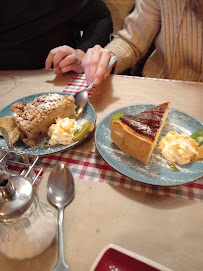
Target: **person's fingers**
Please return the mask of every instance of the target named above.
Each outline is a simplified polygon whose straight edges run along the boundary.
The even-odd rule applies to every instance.
[[[45,63],[45,67],[46,69],[50,69],[52,65],[53,61],[53,59],[57,51],[58,47],[53,49],[49,52],[49,53],[46,59]]]
[[[107,69],[105,75],[104,74],[104,79],[106,79],[109,75],[111,73],[113,66],[114,68],[116,64],[116,60],[113,64],[111,64],[110,68]],[[112,52],[111,54],[111,57],[108,64],[108,66],[110,62],[112,57],[115,56]]]
[[[79,63],[79,59],[78,58],[75,54],[70,54],[72,55],[69,55],[62,59],[58,64],[58,65],[61,69],[66,67],[67,66],[71,65],[72,64]]]
[[[104,75],[103,80],[104,80],[110,75],[112,68],[112,67],[108,69]],[[96,79],[95,78],[95,80],[96,80]]]
[[[60,69],[61,73],[65,73],[73,70],[74,66],[75,65],[69,65]]]
[[[53,64],[54,66],[58,66],[61,61],[68,56],[71,55],[75,52],[75,50],[67,46],[62,46],[60,47],[59,47],[56,53],[53,58]]]
[[[79,69],[77,64],[72,64],[67,66],[66,66],[62,68],[61,69],[61,73],[65,73],[71,71],[73,71],[80,72],[78,71]]]
[[[54,74],[58,74],[62,72],[60,68],[57,66],[56,67],[54,66],[53,70]]]
[[[45,63],[45,67],[46,69],[50,69],[53,64],[53,71],[55,74],[67,72],[71,70],[73,70],[77,72],[83,72],[83,68],[81,66],[81,60],[79,59],[82,59],[85,53],[79,50],[78,51],[79,55],[78,55],[76,50],[68,46],[64,45],[53,49],[50,52],[47,58]]]
[[[91,82],[91,79],[90,68],[89,64],[91,61],[93,48],[89,48],[91,49],[88,49],[82,61],[82,65],[86,76],[86,80],[89,85],[89,82]]]
[[[83,57],[82,66],[83,67],[86,77],[87,83],[90,84],[93,82],[94,78],[94,74],[96,73],[97,69],[102,53],[103,48],[101,46],[97,45],[92,48],[88,49],[88,50],[84,58]]]
[[[97,85],[103,80],[110,74],[111,69],[110,68],[107,72],[107,67],[111,57],[111,52],[105,49],[102,52],[102,53],[99,64],[98,65],[96,72],[94,76],[94,81],[93,81],[95,85]]]
[[[94,80],[94,76],[97,70],[99,62],[100,62],[100,59],[102,55],[102,52],[103,48],[99,45],[95,45],[97,46],[94,46],[91,56],[91,59],[89,65],[89,73],[91,77],[91,81],[88,83],[92,83]]]

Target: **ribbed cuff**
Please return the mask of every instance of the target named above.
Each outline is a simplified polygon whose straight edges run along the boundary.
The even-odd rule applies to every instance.
[[[117,62],[114,68],[114,73],[118,74],[120,73],[129,67],[130,67],[134,66],[136,62],[136,58],[133,50],[129,44],[125,41],[122,39],[118,37],[117,36],[114,40],[105,47],[107,49],[117,56],[118,58]]]

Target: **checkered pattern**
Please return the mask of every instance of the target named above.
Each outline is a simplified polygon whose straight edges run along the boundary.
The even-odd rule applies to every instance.
[[[203,201],[203,177],[195,182],[189,184],[178,186],[169,187],[157,186],[152,185],[133,180],[121,174],[108,165],[102,158],[101,156],[92,152],[82,152],[71,149],[71,150],[48,155],[39,159],[37,163],[37,166],[42,168],[42,172],[40,176],[47,170],[52,168],[58,163],[63,163],[69,167],[75,179],[80,179],[85,181],[104,182],[131,189],[147,193],[158,195],[163,195],[169,197],[176,197],[188,199],[193,200]],[[87,86],[84,74],[78,74],[73,77],[63,92],[68,92],[74,94],[82,89]],[[24,168],[14,164],[10,164],[8,167],[9,171],[20,175]],[[40,178],[38,178],[35,184],[36,185],[40,182]],[[142,78],[136,77],[142,80],[146,80],[149,78]],[[37,175],[39,171],[36,168],[35,172]],[[90,91],[88,95],[92,95],[92,91]],[[163,80],[161,79],[154,79],[157,80]],[[128,77],[127,75],[122,77]]]
[[[193,200],[203,201],[203,178],[189,184],[179,186],[171,187],[156,186],[142,183],[138,181],[132,180],[116,171],[107,164],[101,157],[101,156],[91,152],[87,153],[79,152],[72,150],[68,152],[59,153],[52,155],[47,156],[41,160],[41,166],[45,168],[55,165],[57,161],[62,162],[69,166],[75,178],[90,181],[101,182],[105,182],[116,185],[139,191],[145,192],[158,195],[164,195],[168,197],[178,197],[185,198]],[[81,90],[82,88],[87,86],[84,74],[79,74],[74,76],[66,87],[64,92],[75,93]],[[136,79],[144,80],[153,79],[143,77],[136,77]],[[130,77],[128,76],[124,76],[120,75],[123,77]],[[155,79],[153,80],[163,80],[161,79]],[[88,94],[91,95],[92,91]],[[172,79],[167,81],[173,81]]]
[[[85,74],[75,74],[70,81],[63,92],[66,92],[74,94],[86,87],[87,87],[87,83],[85,78]],[[167,79],[154,78],[142,77],[123,75],[114,75],[114,76],[127,78],[143,80],[149,80],[160,81],[164,81],[177,82],[177,80]],[[193,83],[198,84],[203,84],[199,82],[191,82],[184,81],[184,83],[189,83],[189,84]],[[94,88],[90,90],[88,94],[91,96],[94,90]],[[181,82],[180,80],[179,82]]]
[[[82,90],[83,88],[87,88],[88,86],[86,81],[85,74],[76,74],[71,80],[67,86],[66,86],[64,91],[62,92],[67,92],[73,94],[77,93],[77,92]],[[88,96],[90,97],[92,94],[94,90],[94,86],[89,92],[88,90]]]
[[[101,156],[92,152],[85,153],[72,149],[71,151],[64,152],[48,155],[44,157],[39,160],[38,165],[43,168],[43,172],[54,167],[58,163],[63,163],[69,167],[75,179],[80,179],[85,181],[104,182],[131,189],[138,191],[145,192],[152,194],[160,195],[164,195],[168,197],[179,197],[194,200],[203,201],[203,178],[195,182],[190,184],[172,187],[168,187],[156,186],[142,183],[138,181],[133,180],[123,175],[116,171],[107,164],[101,157]]]

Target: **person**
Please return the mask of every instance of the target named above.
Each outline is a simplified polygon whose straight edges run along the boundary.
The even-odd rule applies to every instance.
[[[98,44],[105,46],[110,40],[110,35],[113,30],[113,25],[110,12],[103,0],[34,0],[9,1],[1,0],[0,38],[0,70],[21,69],[37,69],[45,67],[45,62],[50,51],[54,48],[55,52],[57,47],[65,49],[67,54],[69,54],[75,64],[80,64],[80,60],[88,48]],[[46,64],[48,69],[51,64],[52,65],[49,58]],[[54,64],[56,72],[61,71]]]
[[[176,1],[172,0],[136,0],[136,5],[134,10],[126,17],[125,22],[124,29],[118,32],[118,36],[104,48],[97,45],[87,51],[82,63],[88,84],[93,82],[97,85],[109,75],[110,71],[106,71],[107,64],[112,55],[116,55],[118,59],[114,69],[114,73],[120,73],[129,67],[133,67],[140,59],[144,57],[150,46],[154,41],[155,49],[145,63],[142,75],[146,77],[151,77],[169,79],[203,82],[203,0],[180,0]]]

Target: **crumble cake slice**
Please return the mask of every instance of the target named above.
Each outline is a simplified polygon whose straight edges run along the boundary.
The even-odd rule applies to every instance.
[[[16,121],[17,126],[20,133],[20,138],[29,146],[35,146],[38,141],[47,135],[48,129],[55,121],[56,118],[62,118],[66,117],[75,118],[76,116],[75,110],[76,106],[75,105],[75,101],[73,96],[66,96],[55,93],[52,94],[42,95],[34,99],[34,101],[27,104],[27,102],[20,103],[20,102],[13,104],[12,108],[11,110],[17,114]]]

